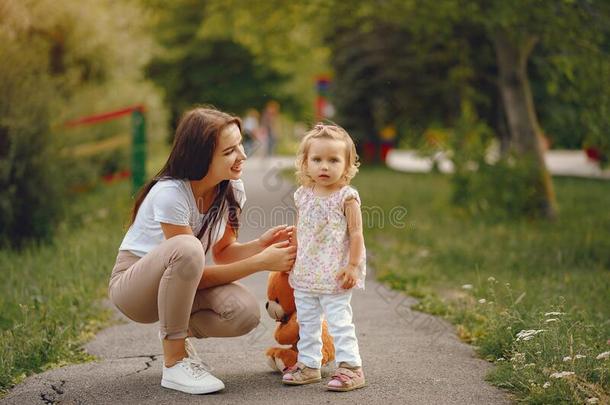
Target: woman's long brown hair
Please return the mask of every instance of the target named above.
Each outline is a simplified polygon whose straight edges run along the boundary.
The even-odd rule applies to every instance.
[[[198,107],[184,113],[176,130],[173,144],[168,158],[162,169],[146,184],[138,192],[132,212],[130,225],[134,222],[141,204],[152,188],[159,180],[168,178],[184,180],[201,180],[208,172],[218,140],[219,136],[223,129],[232,124],[237,125],[241,132],[242,126],[239,118],[211,108]],[[239,226],[238,216],[241,210],[237,202],[229,180],[223,180],[217,187],[213,203],[204,219],[202,227],[196,238],[201,239],[207,233],[206,253],[211,244],[212,234],[228,206],[228,223],[237,235]]]

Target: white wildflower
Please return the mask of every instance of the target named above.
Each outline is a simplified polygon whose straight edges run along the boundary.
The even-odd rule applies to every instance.
[[[483,299],[479,299],[478,302],[482,304],[486,303],[487,302],[486,299],[482,298]]]
[[[472,290],[473,289],[473,285],[471,284],[464,284],[463,286],[462,284],[462,289],[468,290]]]
[[[588,398],[586,401],[587,404],[597,404],[599,403],[599,399],[596,397],[590,397],[592,398]]]
[[[560,320],[557,318],[548,318],[550,319],[546,319],[545,322],[546,323],[556,322]]]
[[[579,354],[578,354],[573,357],[567,356],[563,357],[563,361],[566,362],[571,361],[573,358],[574,360],[579,359],[586,358],[587,356]]]
[[[541,329],[542,330],[523,330],[517,333],[517,341],[521,341],[521,340],[525,341],[530,340],[536,335],[540,333],[546,331]]]
[[[561,372],[557,372],[550,375],[551,378],[559,379],[565,377],[570,376],[575,374],[574,372],[570,371],[565,371]]]
[[[488,279],[488,282],[493,282],[497,280],[492,276],[491,275]]]
[[[551,386],[551,383],[547,381],[547,383],[546,381],[543,385],[543,389],[544,387],[545,389]]]
[[[525,358],[525,355],[526,354],[517,352],[512,356],[511,361],[520,362],[524,362]]]
[[[548,312],[543,315],[545,316],[557,316],[565,314],[564,312],[558,312],[554,311],[556,312]]]
[[[498,362],[505,361],[505,358],[501,357],[496,360]]]
[[[608,359],[610,356],[610,351],[606,351],[606,352],[601,353],[595,358],[599,360],[604,359]]]

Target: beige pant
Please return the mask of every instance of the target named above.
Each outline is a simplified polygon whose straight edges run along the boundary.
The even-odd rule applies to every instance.
[[[188,328],[197,337],[227,337],[244,335],[256,327],[261,319],[257,300],[246,288],[237,283],[233,283],[201,290],[196,289],[204,271],[205,257],[201,242],[192,235],[179,235],[166,240],[142,258],[128,251],[119,251],[109,284],[109,296],[114,305],[131,320],[142,323],[153,323],[160,320],[161,338],[180,339],[186,337]]]

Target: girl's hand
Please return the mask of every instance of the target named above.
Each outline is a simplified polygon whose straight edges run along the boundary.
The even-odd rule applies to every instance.
[[[291,246],[289,241],[286,240],[281,242],[273,244],[264,249],[261,253],[258,254],[261,266],[266,270],[275,271],[280,271],[285,272],[291,270],[296,259],[296,246]]]
[[[271,228],[262,234],[259,238],[259,242],[263,250],[273,244],[291,239],[295,226],[289,226],[284,224]]]
[[[343,269],[338,273],[337,279],[343,289],[350,289],[354,287],[359,279],[358,266],[349,265]]]

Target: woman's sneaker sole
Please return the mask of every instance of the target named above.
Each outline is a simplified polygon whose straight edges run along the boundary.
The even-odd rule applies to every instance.
[[[196,387],[186,386],[175,383],[171,381],[163,380],[162,378],[161,385],[162,387],[179,391],[191,394],[206,394],[216,392],[221,390],[225,388],[223,383],[212,385],[204,388],[200,387]]]

